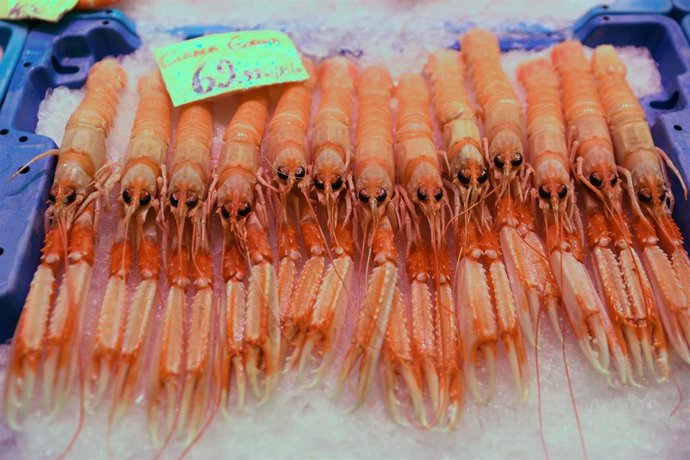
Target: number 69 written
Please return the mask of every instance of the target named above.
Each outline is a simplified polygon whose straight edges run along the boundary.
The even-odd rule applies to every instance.
[[[229,87],[237,76],[233,65],[229,60],[222,59],[216,65],[216,73],[220,77],[226,77],[224,81],[217,79],[212,76],[202,76],[201,74],[206,63],[202,63],[197,69],[193,76],[192,84],[193,91],[198,94],[206,94],[217,88],[218,89],[223,89]]]

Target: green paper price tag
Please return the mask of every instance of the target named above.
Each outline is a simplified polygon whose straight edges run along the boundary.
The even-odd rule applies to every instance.
[[[58,22],[63,15],[74,8],[79,0],[4,0],[0,2],[0,19],[18,20],[23,19],[37,19],[52,22]]]
[[[261,30],[215,34],[160,47],[152,50],[173,103],[177,106],[231,92],[280,83],[303,81],[310,77],[304,67],[299,53],[288,36],[282,32],[270,30]]]

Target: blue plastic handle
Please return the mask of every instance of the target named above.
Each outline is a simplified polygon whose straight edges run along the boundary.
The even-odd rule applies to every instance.
[[[0,21],[0,48],[2,48],[2,58],[0,61],[0,106],[2,104],[15,68],[19,60],[28,34],[26,25],[22,22],[14,23]]]

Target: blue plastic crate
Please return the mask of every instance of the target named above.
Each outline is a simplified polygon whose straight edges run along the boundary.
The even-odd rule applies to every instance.
[[[27,37],[27,28],[25,24],[0,21],[0,46],[4,52],[0,61],[0,107],[3,101],[15,68],[18,62]]]
[[[680,20],[690,13],[690,0],[673,0],[673,10],[672,14],[676,19]]]
[[[667,15],[671,14],[676,0],[616,0],[612,5],[601,5],[593,7],[590,11],[585,14],[575,23],[574,28],[577,29],[585,25],[591,18],[601,15],[616,15],[623,14],[627,15],[634,14],[656,14]]]
[[[690,39],[690,14],[684,16],[680,23],[684,31],[687,38]]]
[[[9,176],[30,158],[55,146],[51,140],[34,134],[38,107],[48,88],[63,85],[74,87],[81,86],[91,65],[104,56],[129,53],[140,45],[132,23],[115,10],[97,13],[68,15],[66,23],[56,26],[40,26],[29,34],[22,61],[31,63],[28,67],[21,66],[16,69],[5,104],[0,113],[0,304],[0,339],[4,340],[11,335],[39,257],[43,234],[43,214],[46,194],[51,180],[54,161],[41,161],[9,184],[1,178]],[[662,75],[663,91],[642,100],[656,142],[678,165],[686,181],[690,176],[690,88],[690,47],[679,25],[670,18],[654,14],[607,14],[591,15],[568,32],[590,46],[609,43],[619,46],[633,45],[647,47],[658,64]],[[532,32],[501,36],[502,49],[539,49],[562,40],[566,32]],[[214,25],[177,28],[169,31],[184,38],[231,30],[230,26]],[[690,232],[690,209],[681,205],[676,208],[675,216],[685,233]],[[680,198],[679,187],[674,185],[674,191]]]
[[[60,86],[78,88],[83,85],[89,70],[95,62],[107,56],[127,54],[139,47],[140,41],[134,32],[133,24],[118,12],[104,13],[73,15],[56,25],[41,24],[35,27],[28,34],[20,59],[22,64],[14,71],[0,115],[0,339],[4,341],[12,335],[35,268],[38,264],[44,231],[43,216],[47,192],[52,181],[55,159],[42,161],[33,165],[10,183],[6,179],[33,157],[56,146],[51,139],[35,134],[38,108],[48,89]]]

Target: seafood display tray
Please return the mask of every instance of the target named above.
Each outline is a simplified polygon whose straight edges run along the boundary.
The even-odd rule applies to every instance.
[[[33,157],[56,146],[49,138],[35,134],[39,104],[50,87],[65,86],[76,88],[82,86],[92,64],[105,56],[127,54],[139,47],[140,41],[130,20],[116,10],[106,10],[95,14],[70,14],[58,25],[37,25],[28,33],[23,51],[19,57],[23,64],[15,68],[4,103],[0,111],[0,341],[11,337],[33,274],[39,260],[43,234],[43,213],[55,162],[54,158],[38,161],[9,183],[6,179]],[[687,181],[690,176],[690,46],[679,25],[671,18],[658,14],[642,14],[648,9],[634,10],[636,14],[615,14],[622,6],[617,4],[600,11],[595,9],[575,24],[571,33],[588,47],[609,43],[618,46],[647,47],[658,65],[662,78],[663,92],[643,98],[642,102],[651,125],[655,141],[676,163]],[[542,49],[563,39],[567,32],[535,33],[514,31],[501,37],[501,49]],[[212,25],[179,28],[169,31],[184,38],[196,37],[207,33],[230,31],[230,26]],[[690,234],[690,209],[686,206],[676,206],[675,217],[685,234]],[[645,6],[671,2],[620,2]],[[676,185],[673,192],[680,197],[680,188]]]

